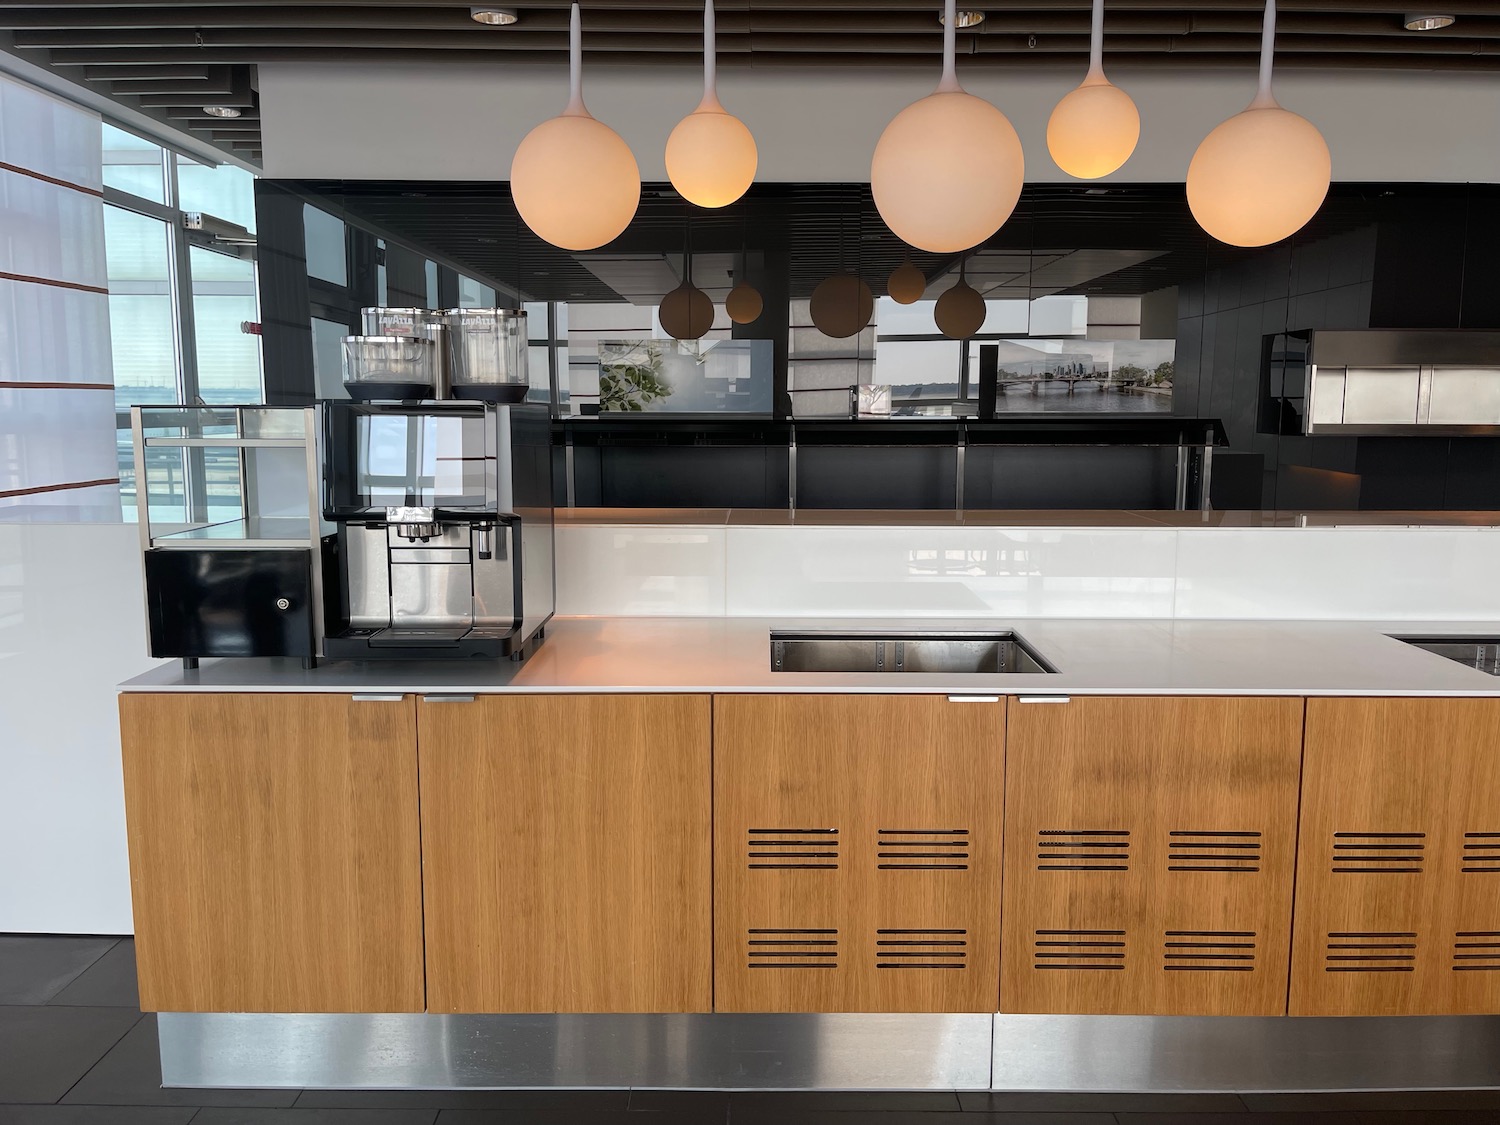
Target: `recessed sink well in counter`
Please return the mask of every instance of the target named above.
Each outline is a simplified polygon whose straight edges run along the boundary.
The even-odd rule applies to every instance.
[[[1490,637],[1432,636],[1411,637],[1392,634],[1392,638],[1434,654],[1494,676],[1500,676],[1500,638]]]
[[[936,632],[776,631],[770,633],[771,667],[773,672],[841,672],[886,673],[892,672],[986,674],[1005,673],[1056,673],[1056,669],[1012,630]]]

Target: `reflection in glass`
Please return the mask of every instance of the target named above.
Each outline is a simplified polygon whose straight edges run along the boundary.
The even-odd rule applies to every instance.
[[[496,292],[493,288],[460,274],[459,279],[459,308],[496,308]]]
[[[258,320],[254,263],[193,246],[190,251],[194,332],[200,397],[207,403],[259,403],[263,397],[260,336],[244,331],[242,325]]]
[[[349,399],[343,384],[343,338],[352,333],[348,325],[315,317],[311,321],[312,332],[314,377],[316,397],[320,399]]]
[[[304,205],[304,237],[307,268],[309,276],[342,287],[348,285],[345,223],[337,218],[310,205]]]

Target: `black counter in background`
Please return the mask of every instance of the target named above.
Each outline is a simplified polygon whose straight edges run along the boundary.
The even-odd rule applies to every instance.
[[[1204,450],[1223,442],[1217,421],[1162,417],[1060,418],[1056,415],[987,421],[958,418],[783,420],[756,418],[597,417],[554,422],[558,506],[593,507],[811,509],[1199,509],[1206,478],[1216,507],[1257,507],[1261,471],[1230,460],[1223,475]]]

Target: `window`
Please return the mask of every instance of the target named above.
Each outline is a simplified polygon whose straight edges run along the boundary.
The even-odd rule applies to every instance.
[[[167,203],[163,150],[157,145],[105,123],[102,130],[103,158],[103,179],[105,186],[160,204]]]
[[[127,410],[132,404],[175,403],[181,398],[172,288],[171,251],[169,225],[165,221],[110,205],[105,207],[105,233],[112,350],[117,410]]]
[[[234,248],[208,245],[184,227],[183,212],[202,212],[254,231],[254,176],[239,167],[205,165],[107,124],[102,129],[105,234],[111,341],[116,392],[117,452],[125,519],[135,519],[135,484],[129,406],[200,401],[212,404],[246,404],[264,401],[260,336],[248,328],[258,317],[255,261]],[[148,461],[154,501],[178,508],[237,504],[238,477],[196,451],[154,449]]]
[[[254,176],[245,170],[229,165],[214,167],[200,164],[184,156],[176,156],[176,164],[179,205],[183,211],[206,213],[240,226],[253,233],[256,229],[254,205]]]

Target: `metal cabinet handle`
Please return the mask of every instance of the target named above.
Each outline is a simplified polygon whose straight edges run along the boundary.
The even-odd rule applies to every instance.
[[[471,694],[425,694],[422,699],[427,703],[471,703],[475,702],[475,696]]]
[[[995,703],[1000,701],[1001,696],[997,695],[949,695],[947,698],[950,703]]]
[[[1065,704],[1070,702],[1070,696],[1064,695],[1042,695],[1038,696],[1018,696],[1016,702],[1026,704]]]
[[[356,693],[351,696],[353,702],[401,702],[406,696],[401,693]]]

